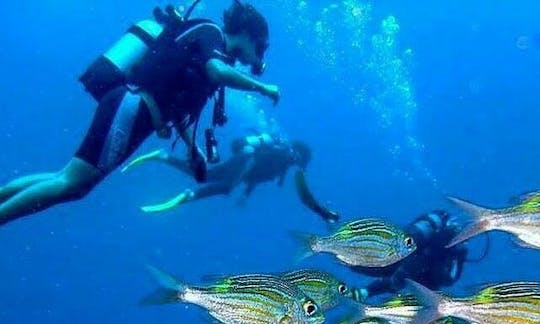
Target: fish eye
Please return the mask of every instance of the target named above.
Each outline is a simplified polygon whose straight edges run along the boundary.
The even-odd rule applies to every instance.
[[[315,305],[313,301],[307,301],[303,306],[304,311],[307,316],[311,316],[315,314],[316,313],[318,309],[316,303]]]
[[[405,246],[410,249],[412,249],[414,247],[415,243],[413,238],[409,236],[407,236],[406,238],[405,236],[404,242]]]
[[[341,284],[338,286],[338,290],[340,294],[344,294],[348,292],[348,289],[346,285],[345,284]]]

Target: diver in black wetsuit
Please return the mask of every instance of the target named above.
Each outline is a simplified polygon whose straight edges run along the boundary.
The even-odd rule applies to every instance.
[[[251,67],[251,74],[260,75],[264,69],[264,56],[269,44],[269,30],[266,18],[251,5],[235,0],[230,8],[224,11],[222,27],[207,19],[190,18],[190,14],[199,0],[195,0],[184,16],[171,5],[164,11],[158,8],[154,12],[154,19],[143,20],[132,26],[118,42],[94,62],[80,78],[85,88],[96,100],[98,104],[92,123],[78,150],[64,168],[57,172],[34,174],[18,178],[0,187],[0,225],[48,208],[54,205],[82,198],[121,164],[155,131],[163,138],[171,137],[171,129],[176,130],[188,148],[192,169],[197,180],[203,182],[206,176],[206,158],[196,145],[194,138],[197,122],[206,102],[212,97],[218,97],[215,111],[222,112],[225,87],[260,93],[277,103],[281,94],[277,85],[263,83],[234,68],[235,61]],[[226,119],[218,113],[213,125],[223,125]]]
[[[275,135],[273,136],[267,133],[261,133],[235,140],[232,145],[232,156],[222,163],[208,169],[207,176],[208,183],[194,190],[188,189],[172,199],[162,204],[142,207],[143,212],[160,212],[172,209],[184,203],[219,195],[226,195],[243,182],[246,186],[241,200],[248,198],[258,184],[275,180],[279,186],[283,185],[287,172],[290,167],[296,166],[302,169],[306,168],[311,158],[311,150],[306,144],[300,141],[287,141]],[[133,160],[122,170],[123,172],[132,167],[146,161],[157,161],[165,163],[187,174],[192,174],[192,170],[189,166],[187,161],[175,157],[163,150],[157,150]]]
[[[405,259],[388,267],[376,268],[350,267],[353,271],[370,276],[379,277],[366,287],[353,290],[353,295],[356,300],[362,302],[371,297],[386,293],[396,293],[405,287],[405,279],[411,279],[431,289],[436,290],[441,287],[451,285],[459,279],[462,273],[463,265],[467,258],[468,251],[463,243],[450,248],[444,248],[455,235],[459,233],[461,229],[458,224],[453,222],[448,213],[442,210],[435,210],[419,217],[407,227],[406,232],[413,237],[417,245],[417,250]],[[336,223],[340,217],[338,213],[329,210],[317,202],[307,187],[303,172],[297,172],[296,177],[297,190],[302,201],[305,205],[323,218],[327,223],[332,224]]]

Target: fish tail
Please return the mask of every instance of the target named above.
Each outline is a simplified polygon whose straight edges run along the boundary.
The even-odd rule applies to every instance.
[[[439,306],[444,297],[422,285],[410,279],[405,279],[412,292],[416,297],[418,301],[423,307],[422,309],[418,311],[412,323],[417,324],[431,323],[444,315],[439,312]]]
[[[349,301],[352,303],[354,310],[351,311],[347,313],[344,317],[340,319],[339,324],[343,324],[358,323],[362,321],[362,320],[366,320],[365,307],[365,305],[355,301]]]
[[[149,271],[159,285],[160,287],[150,294],[141,300],[140,304],[145,306],[150,305],[161,305],[165,304],[178,302],[183,301],[185,293],[187,288],[186,284],[171,275],[164,272],[156,268],[151,266],[147,266],[148,271]]]
[[[297,252],[295,259],[295,263],[299,263],[315,254],[313,250],[313,246],[318,238],[314,235],[301,232],[290,232],[291,236],[297,241],[300,247]]]
[[[485,208],[457,198],[453,197],[448,197],[448,201],[449,200],[456,205],[470,214],[473,218],[472,222],[468,225],[455,237],[448,243],[446,247],[448,248],[458,244],[472,237],[484,232],[488,230],[489,220],[489,216],[493,214],[493,210]]]

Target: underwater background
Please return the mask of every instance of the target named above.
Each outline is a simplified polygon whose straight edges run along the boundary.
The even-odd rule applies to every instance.
[[[368,216],[383,217],[402,226],[433,208],[444,208],[465,220],[466,216],[446,202],[445,195],[451,194],[491,207],[505,206],[511,196],[540,187],[540,79],[540,4],[537,0],[423,1],[334,1],[252,0],[269,20],[271,41],[264,80],[281,86],[282,99],[276,108],[259,96],[230,91],[227,104],[230,123],[218,132],[222,154],[228,153],[230,141],[254,128],[279,128],[288,138],[308,141],[315,154],[306,174],[316,196],[344,215],[345,221]],[[141,214],[139,206],[160,201],[195,185],[192,180],[160,164],[148,164],[124,175],[116,171],[83,200],[55,207],[0,228],[0,323],[195,323],[208,321],[204,309],[179,304],[156,307],[140,307],[137,302],[155,287],[144,266],[151,263],[193,284],[206,275],[285,271],[307,266],[327,270],[358,287],[371,280],[356,274],[326,256],[315,256],[295,266],[296,244],[290,237],[291,230],[326,234],[325,224],[298,202],[291,173],[281,190],[271,183],[260,186],[243,207],[236,204],[239,193],[196,202],[159,216]],[[0,19],[4,27],[0,37],[0,91],[2,95],[0,126],[0,182],[5,182],[24,173],[58,170],[73,155],[91,121],[95,105],[76,78],[134,22],[150,17],[154,5],[165,6],[168,1],[29,0],[0,2]],[[461,294],[480,284],[509,280],[539,280],[540,257],[536,251],[520,248],[505,234],[493,233],[491,251],[482,262],[466,264],[461,281],[444,291]],[[203,0],[194,13],[220,21],[222,12],[230,2]],[[154,137],[142,146],[137,154],[171,145]],[[485,239],[479,236],[468,243],[472,255],[481,255]],[[182,146],[175,153],[184,154]]]

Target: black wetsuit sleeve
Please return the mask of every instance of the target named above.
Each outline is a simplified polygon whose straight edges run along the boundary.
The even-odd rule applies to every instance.
[[[226,57],[224,53],[225,49],[225,41],[222,30],[216,25],[207,23],[205,28],[199,28],[198,31],[196,27],[190,32],[194,35],[190,37],[197,38],[197,55],[195,56],[197,63],[201,64],[201,68],[211,59],[216,58],[224,61]]]
[[[392,280],[388,277],[384,277],[386,278],[379,279],[374,281],[366,287],[368,294],[370,297],[386,293],[390,293],[394,291],[393,287],[392,286]]]
[[[366,288],[368,291],[369,296],[372,296],[387,293],[395,293],[406,287],[405,286],[405,279],[407,276],[402,267],[398,267],[393,274],[387,276],[373,282]]]

